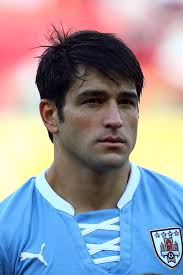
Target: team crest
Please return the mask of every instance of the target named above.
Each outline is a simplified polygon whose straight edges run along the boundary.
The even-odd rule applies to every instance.
[[[169,267],[172,268],[176,267],[180,261],[182,257],[182,239],[181,232],[180,228],[165,228],[167,229],[162,229],[158,230],[150,231],[152,240],[156,254],[163,263]]]

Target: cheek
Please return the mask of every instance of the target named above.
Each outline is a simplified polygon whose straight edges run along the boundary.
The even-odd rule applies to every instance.
[[[128,126],[129,134],[130,134],[132,138],[136,139],[137,132],[138,126],[138,115],[134,115],[128,118]]]
[[[134,119],[132,122],[132,126],[131,126],[134,131],[134,132],[136,136],[138,125],[138,118]]]
[[[65,122],[68,126],[70,129],[75,130],[73,131],[79,135],[79,134],[83,134],[83,132],[86,134],[92,131],[92,129],[94,129],[96,124],[96,120],[94,115],[92,116],[78,112],[70,111],[68,114],[66,111],[64,118],[65,116]]]
[[[138,123],[138,118],[136,118],[133,123],[132,130],[133,128],[133,135],[132,133],[133,139],[133,148],[135,146],[137,137]]]

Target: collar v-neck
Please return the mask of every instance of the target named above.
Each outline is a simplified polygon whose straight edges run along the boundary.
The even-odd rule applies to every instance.
[[[55,192],[54,191],[49,184],[46,179],[46,171],[43,171],[41,174],[36,177],[35,184],[36,187],[44,198],[55,208],[59,210],[63,211],[73,216],[74,216],[75,212],[75,211],[72,205],[62,198]],[[125,205],[131,200],[136,189],[140,181],[140,172],[139,168],[135,165],[131,163],[131,170],[129,179],[125,190],[117,204],[117,206],[120,210]]]

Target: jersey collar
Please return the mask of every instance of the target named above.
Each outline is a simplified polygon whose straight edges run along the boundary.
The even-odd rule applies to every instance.
[[[125,190],[117,204],[117,207],[120,209],[130,201],[132,201],[131,200],[138,185],[140,181],[140,172],[139,168],[135,165],[131,163],[131,167],[130,176]]]
[[[36,177],[35,184],[36,187],[44,198],[55,208],[62,211],[74,216],[75,212],[75,211],[72,205],[55,193],[48,183],[45,176],[46,172],[46,170]],[[117,207],[120,209],[125,205],[131,200],[136,189],[140,181],[140,172],[139,168],[135,165],[131,163],[131,170],[130,175],[127,186],[123,194],[117,204]]]
[[[71,204],[69,203],[58,195],[57,194],[50,186],[47,181],[45,176],[46,174],[46,170],[36,177],[35,184],[36,187],[42,195],[53,207],[57,209],[65,212],[70,214],[74,216],[75,211]]]

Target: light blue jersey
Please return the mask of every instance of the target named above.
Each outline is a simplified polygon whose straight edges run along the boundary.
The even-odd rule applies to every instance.
[[[41,275],[45,274],[53,275],[141,275],[151,272],[162,275],[183,275],[182,248],[183,212],[183,187],[172,180],[166,177],[145,169],[133,165],[127,187],[117,205],[116,209],[94,211],[76,215],[73,207],[54,192],[46,181],[45,173],[29,180],[19,189],[0,204],[0,275]]]

